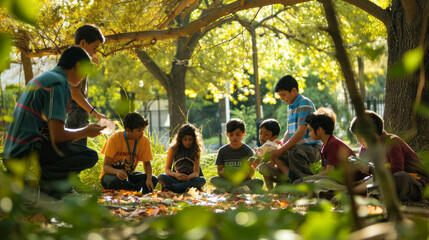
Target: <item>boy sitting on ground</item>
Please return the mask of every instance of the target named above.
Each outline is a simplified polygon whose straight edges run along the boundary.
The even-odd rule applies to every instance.
[[[315,111],[312,101],[299,93],[297,80],[288,74],[279,80],[275,87],[275,92],[277,93],[281,100],[288,104],[287,122],[288,126],[283,139],[284,145],[279,149],[271,151],[270,159],[274,161],[278,167],[292,182],[298,179],[309,175],[313,175],[310,165],[316,162],[320,159],[320,151],[321,145],[320,141],[315,141],[309,136],[308,131],[307,124],[305,121],[307,115]]]
[[[156,177],[152,175],[152,167],[150,162],[153,158],[149,140],[144,134],[144,130],[148,125],[148,120],[137,113],[128,113],[123,120],[125,130],[113,134],[107,141],[101,152],[105,155],[103,170],[100,177],[102,186],[106,189],[124,190],[135,191],[140,191],[144,194],[153,191],[158,181]],[[135,170],[139,162],[143,162],[143,165],[145,173]]]
[[[336,116],[332,109],[323,107],[321,107],[314,112],[309,114],[306,118],[306,123],[307,121],[310,136],[316,141],[320,140],[323,144],[321,151],[321,159],[322,171],[316,175],[312,176],[308,176],[297,180],[293,183],[295,184],[303,182],[315,182],[317,185],[317,191],[323,191],[338,190],[345,191],[345,187],[336,180],[330,177],[329,173],[341,166],[344,162],[348,162],[349,156],[355,156],[355,154],[351,148],[341,140],[334,136],[333,132],[335,128]],[[323,184],[329,181],[331,183],[326,186],[334,186],[334,188],[327,188]]]
[[[384,121],[377,113],[367,110],[365,114],[371,121],[375,127],[372,133],[378,143],[382,144],[386,152],[385,165],[390,171],[392,175],[399,200],[404,201],[420,201],[423,196],[423,191],[425,187],[429,182],[429,175],[424,169],[421,161],[414,151],[398,136],[388,133],[384,129]],[[355,117],[351,123],[350,130],[362,145],[359,155],[363,158],[368,147],[367,141],[363,136],[364,130],[368,131],[368,127],[364,122],[362,117]],[[363,173],[373,173],[374,165],[366,165],[360,164],[359,167]],[[366,182],[355,188],[355,192],[359,194],[367,194],[367,187]]]
[[[222,146],[218,151],[215,163],[217,166],[218,177],[212,177],[210,180],[211,184],[215,186],[218,192],[232,192],[247,193],[250,191],[256,191],[261,190],[264,182],[260,179],[252,179],[255,171],[254,167],[243,164],[248,164],[247,160],[254,154],[253,150],[246,144],[242,142],[245,135],[245,123],[239,119],[231,119],[226,125],[227,130],[226,135],[231,143]],[[243,180],[237,179],[241,181],[234,181],[236,176],[238,178],[240,173],[244,173]],[[234,187],[238,183],[237,188]]]
[[[286,181],[287,179],[286,175],[282,173],[282,172],[278,167],[273,160],[268,161],[270,162],[265,162],[260,164],[258,168],[259,172],[263,175],[268,192],[273,189],[273,182],[277,182]],[[282,145],[282,141],[276,139],[280,132],[280,125],[277,120],[273,119],[266,119],[260,124],[259,129],[259,139],[261,144],[264,145],[268,141],[274,142]],[[280,179],[283,177],[285,179]]]
[[[314,140],[318,140],[322,141],[323,145],[321,149],[322,163],[322,171],[317,175],[327,175],[329,172],[338,167],[343,163],[341,162],[348,161],[348,156],[355,156],[355,154],[351,148],[341,140],[334,136],[333,132],[335,127],[336,120],[336,116],[332,109],[323,107],[317,109],[316,112],[309,114],[306,119],[310,135]]]

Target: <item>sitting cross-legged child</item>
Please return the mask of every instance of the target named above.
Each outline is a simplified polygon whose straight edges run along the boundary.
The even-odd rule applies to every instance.
[[[423,197],[424,188],[429,182],[429,175],[425,170],[421,161],[414,151],[398,136],[388,133],[384,129],[384,121],[377,113],[367,110],[364,114],[370,119],[374,126],[372,134],[374,135],[377,143],[382,145],[385,149],[385,165],[392,175],[398,198],[402,201],[420,201]],[[355,136],[362,146],[360,150],[359,157],[364,158],[368,148],[367,139],[365,139],[363,132],[368,131],[368,127],[363,120],[363,116],[356,116],[351,123],[350,130]],[[360,161],[355,162],[363,173],[372,174],[374,169],[374,164],[360,164]],[[367,183],[363,183],[354,189],[357,194],[367,194]]]
[[[149,140],[144,134],[144,130],[148,125],[148,120],[137,113],[128,113],[123,120],[125,130],[116,133],[109,137],[101,152],[105,155],[103,170],[100,177],[103,188],[108,189],[138,191],[145,193],[152,192],[158,181],[156,177],[152,175],[152,168],[151,161],[153,158]],[[135,170],[139,162],[142,162],[145,173]]]
[[[272,190],[274,186],[274,182],[278,183],[287,181],[287,177],[278,167],[274,161],[269,159],[269,154],[266,153],[278,148],[282,145],[282,141],[277,139],[280,132],[280,125],[277,120],[273,119],[266,119],[260,124],[259,129],[259,139],[262,146],[257,149],[257,154],[259,155],[263,155],[264,160],[257,168],[264,178],[265,183],[268,191]],[[267,148],[265,152],[261,151],[265,147]],[[269,162],[264,161],[268,157]],[[260,152],[262,153],[258,154]]]
[[[314,182],[316,185],[316,192],[326,192],[338,190],[339,191],[345,191],[345,186],[343,186],[342,182],[335,179],[329,176],[329,173],[338,168],[344,163],[348,162],[349,156],[355,156],[355,154],[351,148],[333,134],[336,121],[336,116],[332,109],[323,107],[321,107],[314,112],[309,114],[306,118],[310,135],[313,139],[322,141],[323,145],[321,149],[321,155],[322,159],[321,163],[322,167],[322,171],[316,175],[304,177],[293,182],[295,184],[303,182]]]
[[[180,128],[175,136],[173,141],[168,151],[165,169],[165,173],[159,175],[158,178],[159,182],[163,187],[163,189],[171,190],[176,193],[184,193],[190,188],[194,187],[201,191],[206,182],[206,180],[203,175],[200,166],[201,153],[204,147],[201,135],[198,129],[193,124],[183,124]]]
[[[217,167],[218,176],[212,177],[209,182],[216,187],[218,192],[228,192],[247,193],[261,190],[264,182],[260,179],[253,179],[253,177],[255,170],[253,166],[249,165],[247,160],[254,155],[253,150],[246,144],[242,142],[245,135],[245,123],[239,119],[231,119],[226,125],[227,132],[226,133],[230,143],[223,146],[218,150],[218,152],[215,163]]]

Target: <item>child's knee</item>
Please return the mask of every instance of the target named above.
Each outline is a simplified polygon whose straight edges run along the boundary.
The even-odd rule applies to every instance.
[[[262,164],[258,167],[258,169],[259,173],[263,175],[264,176],[268,176],[272,175],[270,173],[270,167],[268,163],[264,163]]]

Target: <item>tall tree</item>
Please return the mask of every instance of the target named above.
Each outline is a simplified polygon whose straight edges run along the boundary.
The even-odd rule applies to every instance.
[[[168,73],[164,72],[145,50],[137,50],[137,55],[141,61],[148,70],[159,81],[166,91],[169,105],[170,123],[170,130],[175,132],[181,124],[187,121],[186,116],[187,112],[186,103],[186,95],[184,94],[186,89],[186,77],[189,66],[189,62],[200,39],[210,30],[231,20],[231,18],[226,18],[221,21],[210,24],[206,26],[201,30],[187,36],[178,38],[176,41],[175,54],[171,62],[171,66]],[[192,18],[191,15],[199,12],[200,16],[206,15],[210,13],[210,9],[216,7],[219,2],[216,2],[212,5],[202,11],[205,1],[188,1],[190,5],[185,5],[186,9],[178,14],[170,24],[171,25],[182,26],[189,24]]]

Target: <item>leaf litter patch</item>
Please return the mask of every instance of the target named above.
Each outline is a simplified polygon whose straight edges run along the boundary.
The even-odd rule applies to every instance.
[[[129,220],[139,220],[142,218],[175,214],[184,208],[190,206],[202,206],[216,213],[222,213],[227,211],[234,210],[241,206],[254,209],[270,209],[275,210],[280,209],[293,208],[289,200],[289,194],[273,194],[267,193],[262,195],[256,194],[215,194],[210,191],[201,192],[192,187],[187,193],[179,194],[168,192],[157,191],[144,195],[139,192],[127,191],[123,190],[117,191],[110,190],[104,191],[98,200],[98,203],[107,208],[116,216],[122,219]]]

